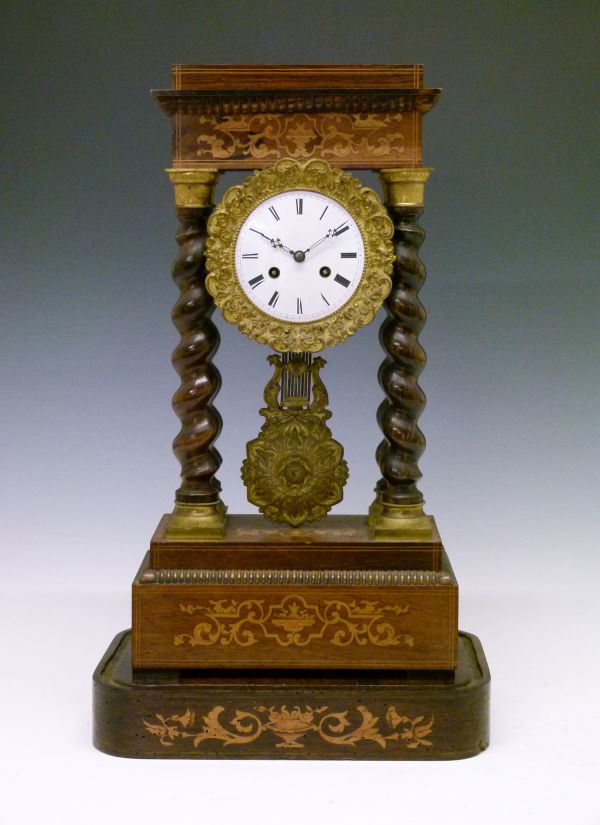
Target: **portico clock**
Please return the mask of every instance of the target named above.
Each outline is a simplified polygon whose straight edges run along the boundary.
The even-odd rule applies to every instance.
[[[422,66],[174,66],[173,88],[153,93],[172,123],[173,151],[169,170],[180,225],[173,277],[178,293],[171,316],[181,337],[171,358],[181,381],[172,402],[182,425],[172,445],[182,471],[173,511],[161,518],[133,583],[132,630],[118,635],[95,672],[95,743],[102,751],[125,756],[207,758],[443,759],[472,756],[487,746],[489,673],[479,640],[458,630],[458,586],[433,517],[425,512],[418,465],[426,443],[418,422],[426,400],[418,381],[426,359],[418,338],[426,319],[419,295],[426,273],[418,252],[425,235],[419,224],[429,170],[422,166],[422,122],[441,90],[424,88]],[[323,376],[328,346],[360,347],[353,333],[373,321],[380,308],[379,338],[383,353],[371,410],[381,435],[369,461],[350,461],[328,425],[334,420]],[[264,390],[247,381],[229,409],[217,410],[219,328],[212,318],[216,311],[262,347],[247,347],[273,368]],[[375,493],[354,514],[329,512],[341,501],[346,481],[371,475]],[[349,395],[360,392],[366,403],[374,387],[348,360],[342,377]],[[265,420],[258,435],[244,445],[237,443],[244,415],[257,408]],[[345,413],[346,440],[365,441],[369,432],[350,404]],[[241,459],[222,490],[218,438]],[[221,173],[246,169],[248,176],[213,202]],[[232,514],[225,505],[232,487],[243,482],[249,505]],[[355,169],[378,172],[382,198],[353,175]],[[224,358],[223,381],[236,381]]]

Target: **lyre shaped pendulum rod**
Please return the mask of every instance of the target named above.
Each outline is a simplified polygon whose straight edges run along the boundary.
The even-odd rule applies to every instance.
[[[265,407],[259,410],[266,420],[258,437],[247,444],[247,456],[242,465],[242,478],[247,489],[248,500],[257,506],[262,514],[271,521],[286,523],[294,527],[322,518],[342,497],[342,491],[348,476],[348,468],[343,456],[343,446],[333,438],[325,422],[332,415],[327,408],[328,395],[319,373],[326,362],[320,357],[313,357],[311,353],[270,354],[268,360],[275,370],[264,391]]]

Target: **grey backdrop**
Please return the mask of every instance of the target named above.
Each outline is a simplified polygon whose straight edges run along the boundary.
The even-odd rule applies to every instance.
[[[430,360],[421,380],[429,402],[420,422],[429,442],[422,464],[427,510],[435,515],[462,586],[461,625],[480,633],[501,675],[515,668],[515,626],[508,644],[500,626],[507,611],[532,618],[531,592],[556,616],[556,604],[598,578],[598,256],[594,173],[597,168],[597,2],[335,2],[308,0],[293,4],[230,0],[195,2],[58,2],[2,2],[0,19],[4,38],[1,309],[2,347],[3,581],[15,602],[25,607],[32,591],[85,602],[101,590],[73,674],[86,677],[113,633],[128,623],[128,585],[161,513],[170,509],[179,471],[169,445],[179,426],[169,404],[177,383],[169,358],[177,339],[168,314],[177,294],[169,275],[176,226],[171,189],[163,169],[169,162],[170,132],[167,119],[149,97],[149,89],[170,86],[170,63],[424,63],[426,85],[444,87],[441,101],[425,118],[424,163],[435,168],[427,188],[423,225],[429,234],[421,253],[429,272],[422,296],[430,315],[422,339]],[[351,476],[341,513],[366,511],[378,473],[372,457],[379,436],[373,414],[381,396],[375,377],[381,356],[374,325],[326,354],[334,434],[345,443]],[[261,426],[257,412],[267,374],[266,350],[218,322],[224,339],[216,361],[224,377],[217,403],[225,418],[221,439],[223,495],[232,512],[249,510],[238,473],[245,443]],[[86,754],[86,732],[71,735]],[[38,652],[42,643],[31,628],[27,638]]]

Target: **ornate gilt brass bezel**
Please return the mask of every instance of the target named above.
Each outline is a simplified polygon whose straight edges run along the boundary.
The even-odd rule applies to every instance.
[[[391,289],[391,274],[394,258],[392,239],[393,225],[377,194],[349,173],[331,166],[326,161],[314,160],[306,162],[284,159],[270,168],[254,173],[241,184],[228,189],[209,220],[206,258],[208,271],[206,286],[226,320],[236,325],[247,336],[280,352],[315,352],[342,342],[361,327],[371,322]],[[349,212],[357,223],[364,243],[365,263],[360,283],[348,301],[329,316],[318,320],[299,322],[290,322],[271,317],[258,308],[245,293],[237,277],[235,263],[235,247],[240,229],[249,215],[261,202],[279,193],[298,189],[315,191],[334,199]]]

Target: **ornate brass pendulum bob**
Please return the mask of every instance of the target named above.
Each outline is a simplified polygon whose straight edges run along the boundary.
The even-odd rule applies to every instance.
[[[343,446],[333,438],[325,422],[333,414],[327,409],[328,395],[319,373],[326,361],[309,353],[271,354],[268,359],[275,372],[265,387],[264,398],[266,406],[259,411],[266,419],[257,438],[247,443],[247,456],[242,465],[242,478],[247,489],[248,500],[256,506],[265,517],[274,522],[283,522],[295,527],[322,518],[342,497],[342,491],[348,477],[348,468],[343,456]]]

